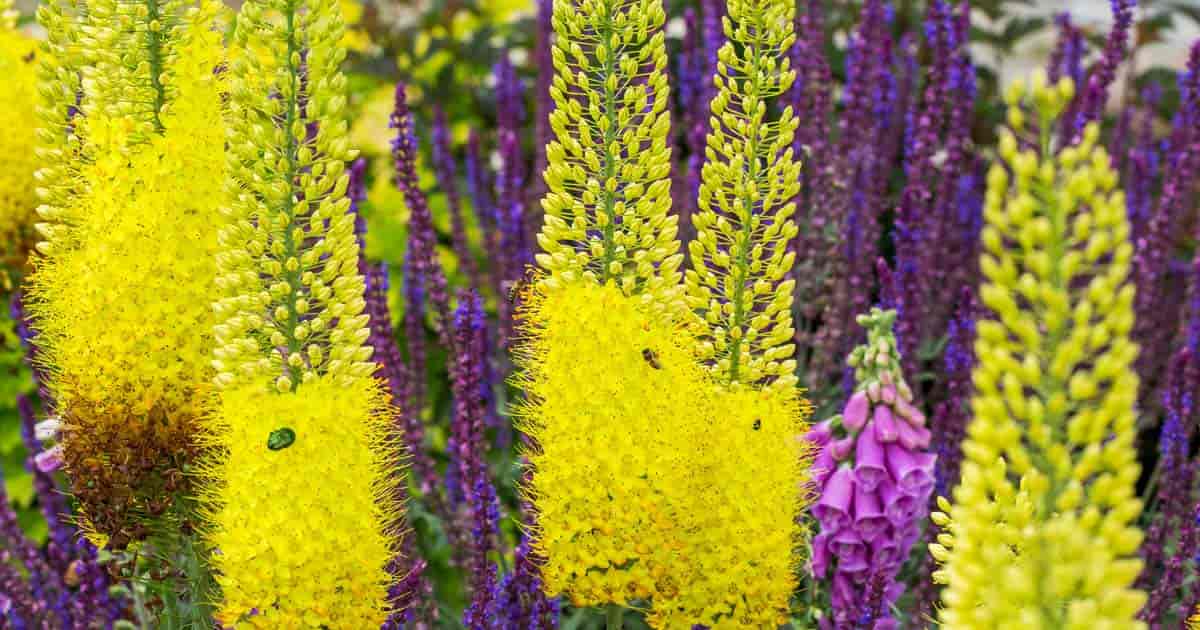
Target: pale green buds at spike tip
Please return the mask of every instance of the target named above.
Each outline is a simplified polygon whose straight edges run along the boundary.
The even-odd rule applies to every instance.
[[[697,235],[690,247],[692,269],[687,272],[685,286],[689,308],[706,313],[707,330],[700,338],[699,352],[722,381],[790,387],[796,384],[793,338],[792,281],[785,280],[796,258],[786,247],[796,234],[793,200],[799,191],[800,165],[790,150],[796,125],[789,109],[776,121],[766,121],[767,100],[785,92],[796,77],[784,61],[794,37],[794,3],[783,0],[730,0],[723,28],[728,40],[719,52],[718,73],[714,78],[718,91],[711,105],[712,117],[699,196],[699,212],[694,219]]]
[[[661,0],[630,2],[611,0],[555,0],[552,21],[557,36],[552,55],[556,73],[550,92],[557,106],[549,121],[556,138],[547,145],[548,164],[544,174],[548,191],[542,202],[546,220],[538,240],[544,252],[535,258],[546,273],[545,283],[568,278],[585,278],[603,284],[611,282],[628,295],[644,295],[648,304],[676,313],[683,313],[677,219],[670,211],[669,90],[665,74],[666,48],[661,29],[666,17]],[[581,40],[590,43],[586,50],[578,44]]]
[[[1131,367],[1138,351],[1128,336],[1133,320],[1126,205],[1106,152],[1096,144],[1097,124],[1088,126],[1080,143],[1053,151],[1050,132],[1074,91],[1068,80],[1052,86],[1040,74],[1027,84],[1016,83],[1006,91],[1010,122],[1034,122],[1033,130],[1015,129],[1017,133],[1041,134],[1039,150],[1019,150],[1014,133],[1005,131],[1000,143],[1001,164],[993,165],[987,179],[981,299],[991,316],[978,322],[973,415],[963,447],[965,458],[953,505],[940,498],[933,519],[943,532],[929,551],[942,566],[934,578],[945,585],[939,617],[943,627],[959,630],[1094,628],[1145,628],[1136,618],[1147,597],[1131,586],[1140,569],[1136,551],[1143,535],[1135,525],[1141,506],[1133,491],[1139,472],[1133,447],[1134,409],[1138,379]]]

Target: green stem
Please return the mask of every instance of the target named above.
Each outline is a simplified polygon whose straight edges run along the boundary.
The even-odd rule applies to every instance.
[[[287,108],[284,124],[287,141],[286,159],[287,165],[286,174],[288,188],[288,196],[283,209],[288,218],[283,233],[284,252],[279,261],[285,265],[289,258],[298,257],[299,243],[294,242],[292,231],[297,222],[295,202],[297,174],[299,170],[298,159],[300,140],[293,131],[294,123],[300,118],[299,105],[299,78],[301,70],[293,61],[293,55],[301,49],[296,40],[297,32],[295,23],[296,13],[295,4],[289,3],[286,16],[288,81]],[[300,270],[290,271],[285,268],[285,274],[290,288],[285,306],[287,310],[286,335],[289,356],[299,351],[301,345],[296,333],[299,322],[299,314],[295,308],[300,291]],[[287,364],[293,392],[301,382],[301,373],[299,368]]]
[[[606,611],[606,630],[621,630],[623,626],[623,609],[621,606],[614,604],[610,604]]]
[[[609,50],[602,76],[602,86],[604,93],[605,110],[608,126],[603,138],[604,178],[601,182],[601,194],[603,202],[603,210],[607,221],[602,231],[603,237],[603,248],[602,267],[600,275],[602,285],[610,279],[610,266],[616,257],[615,246],[616,218],[615,213],[616,191],[608,191],[607,181],[617,175],[617,163],[621,156],[612,154],[610,148],[618,137],[617,95],[610,85],[609,80],[617,72],[616,61],[619,56],[619,50]],[[601,36],[606,43],[611,41],[611,35],[614,29],[612,9],[607,14]]]
[[[147,30],[146,37],[147,53],[151,86],[154,94],[153,114],[153,121],[156,131],[163,131],[160,115],[165,104],[165,88],[161,80],[163,69],[163,57],[162,44],[164,36],[162,27],[157,31],[150,29],[150,24],[159,20],[161,16],[157,0],[147,0],[146,5],[147,11],[146,22]]]
[[[754,196],[747,190],[742,199],[744,216],[736,217],[741,223],[743,241],[735,253],[733,293],[730,297],[733,307],[732,319],[728,332],[738,331],[738,337],[730,342],[728,380],[732,383],[738,381],[745,333],[745,324],[754,306],[752,297],[748,306],[743,298],[749,273],[749,260],[753,245]],[[755,30],[755,37],[748,46],[747,58],[752,62],[748,74],[753,82],[754,107],[760,102],[763,87],[760,80],[762,76],[760,62],[763,56],[762,47],[763,30]],[[744,163],[748,171],[748,179],[755,188],[759,188],[758,152],[760,148],[760,125],[748,124],[747,129],[749,147]],[[753,114],[752,110],[744,112],[748,121]]]

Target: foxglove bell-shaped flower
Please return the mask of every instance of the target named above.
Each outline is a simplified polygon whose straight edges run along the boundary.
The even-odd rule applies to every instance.
[[[911,390],[904,381],[892,327],[896,312],[875,309],[868,315],[860,316],[859,323],[868,329],[868,343],[852,352],[849,363],[856,368],[858,385],[840,415],[817,426],[807,438],[821,449],[815,458],[813,475],[821,490],[812,511],[822,529],[813,541],[811,568],[815,577],[831,581],[832,618],[824,622],[829,627],[867,627],[877,630],[895,627],[896,621],[883,613],[903,591],[895,576],[919,533],[918,520],[933,488],[935,455],[926,452],[931,438],[923,414],[914,404]]]

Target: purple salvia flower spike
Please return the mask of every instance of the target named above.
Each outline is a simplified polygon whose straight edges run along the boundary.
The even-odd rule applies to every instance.
[[[532,262],[531,236],[535,226],[533,213],[528,212],[525,194],[526,174],[524,157],[521,146],[521,132],[525,117],[524,85],[505,53],[492,69],[496,82],[497,129],[500,160],[500,167],[496,179],[496,223],[499,239],[499,255],[495,261],[500,280],[499,325],[499,344],[505,348],[512,334],[513,302],[508,299],[510,290],[523,276],[526,266]]]
[[[69,564],[73,538],[75,531],[69,524],[70,513],[62,491],[48,470],[44,470],[40,460],[45,452],[36,432],[34,412],[31,400],[27,396],[21,395],[17,399],[18,412],[21,420],[21,431],[23,442],[27,452],[26,467],[33,475],[33,482],[40,509],[48,527],[50,538],[47,549],[47,557],[54,570],[60,573],[65,572]],[[56,464],[61,467],[61,456]]]
[[[1076,142],[1082,138],[1082,134],[1088,123],[1099,120],[1108,99],[1109,89],[1116,77],[1117,68],[1124,60],[1128,51],[1128,45],[1136,0],[1110,0],[1114,23],[1105,42],[1101,58],[1087,76],[1086,86],[1077,86],[1077,90],[1080,94],[1078,111],[1075,117],[1072,132],[1072,140]]]
[[[408,262],[416,269],[435,315],[435,328],[442,344],[447,348],[451,347],[450,330],[450,297],[445,274],[437,258],[437,236],[425,196],[419,186],[416,166],[418,147],[413,118],[407,102],[405,83],[397,83],[395,91],[395,106],[388,125],[397,132],[391,144],[395,171],[395,185],[403,194],[410,213]]]
[[[497,230],[495,202],[493,197],[490,173],[483,161],[480,136],[477,131],[471,130],[468,137],[464,159],[464,165],[468,195],[477,221],[482,228],[484,248],[490,261],[500,261],[500,238]],[[488,275],[493,292],[497,295],[503,297],[500,282],[502,270],[496,265],[488,265],[484,272]]]
[[[461,270],[473,289],[477,291],[481,288],[478,266],[470,246],[465,218],[458,186],[458,174],[451,144],[450,130],[445,112],[442,108],[435,106],[433,110],[433,122],[431,134],[432,155],[435,174],[440,189],[446,197],[451,223],[451,242]]]
[[[1182,296],[1176,290],[1182,283],[1170,276],[1172,255],[1177,239],[1191,206],[1189,192],[1200,173],[1200,47],[1199,40],[1191,48],[1187,70],[1180,77],[1180,110],[1173,122],[1171,134],[1167,139],[1162,189],[1143,234],[1135,243],[1133,276],[1136,287],[1134,338],[1142,348],[1135,366],[1143,382],[1142,407],[1151,408],[1156,401],[1166,358],[1170,356]]]
[[[1198,464],[1189,457],[1189,446],[1195,421],[1195,398],[1198,372],[1194,355],[1185,347],[1171,358],[1168,383],[1163,392],[1163,405],[1167,413],[1159,440],[1160,473],[1156,495],[1157,513],[1148,530],[1146,539],[1140,550],[1144,565],[1137,586],[1148,591],[1150,597],[1138,617],[1154,628],[1162,627],[1163,620],[1172,616],[1186,617],[1189,611],[1180,606],[1186,599],[1185,579],[1200,547],[1200,527],[1193,516],[1198,506],[1193,491]]]
[[[494,591],[495,571],[487,556],[498,548],[499,507],[495,489],[490,478],[486,458],[484,377],[486,357],[486,322],[481,300],[476,293],[464,293],[459,296],[459,305],[454,314],[454,353],[450,370],[454,402],[452,428],[451,464],[458,472],[460,485],[466,495],[466,505],[470,530],[465,551],[471,596],[471,602],[464,614],[464,624],[469,628],[480,628],[486,619]]]

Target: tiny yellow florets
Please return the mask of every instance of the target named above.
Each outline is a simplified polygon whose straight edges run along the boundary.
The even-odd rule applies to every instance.
[[[805,457],[800,439],[805,409],[795,390],[726,389],[711,378],[692,356],[693,333],[611,285],[577,282],[535,291],[524,313],[526,339],[517,356],[522,371],[517,382],[528,391],[528,403],[517,412],[521,427],[539,445],[528,454],[533,472],[527,491],[537,511],[535,546],[545,560],[542,573],[547,593],[567,595],[576,605],[627,604],[646,599],[653,604],[648,618],[655,627],[671,628],[700,623],[714,627],[762,627],[778,622],[794,586],[795,551]]]
[[[110,536],[117,545],[140,537],[140,520],[156,514],[178,492],[186,492],[186,466],[198,450],[193,437],[212,375],[210,364],[214,318],[210,303],[216,270],[216,225],[223,199],[224,135],[221,108],[222,75],[212,72],[222,60],[221,36],[210,28],[220,6],[211,2],[175,30],[176,44],[187,52],[174,61],[170,109],[160,116],[162,131],[134,139],[130,120],[101,113],[76,119],[73,132],[86,139],[89,157],[69,167],[78,174],[77,194],[59,198],[51,221],[37,225],[44,237],[30,283],[30,307],[51,392],[64,422],[64,458],[72,487],[86,518],[98,533]]]
[[[319,628],[354,630],[379,627],[386,618],[387,561],[393,556],[395,535],[379,525],[396,521],[388,500],[398,477],[391,473],[399,462],[398,451],[386,437],[391,416],[383,388],[374,380],[362,378],[349,386],[324,376],[301,385],[295,392],[280,393],[258,385],[224,390],[210,420],[211,443],[222,455],[208,464],[204,473],[218,481],[205,490],[204,502],[210,509],[207,539],[214,552],[212,560],[223,598],[218,616],[223,624],[267,628]]]
[[[1020,149],[1012,132],[1003,132],[999,152],[1009,168],[996,164],[989,173],[984,215],[981,300],[991,314],[977,323],[974,412],[963,447],[965,458],[953,505],[942,498],[932,520],[944,530],[929,550],[943,566],[933,577],[945,585],[940,620],[952,630],[1145,628],[1135,617],[1147,598],[1132,586],[1142,567],[1136,552],[1143,535],[1135,525],[1142,506],[1135,492],[1139,469],[1134,448],[1137,378],[1131,367],[1138,350],[1131,341],[1134,289],[1128,280],[1132,251],[1124,198],[1105,150],[1097,145],[1098,127],[1090,124],[1079,143],[1051,151],[1050,131],[1073,91],[1070,80],[1050,87],[1040,75],[1029,89],[1041,149]],[[1026,92],[1020,85],[1008,91],[1010,107],[1020,108]],[[1023,124],[1025,114],[1008,117]]]
[[[31,244],[37,201],[35,193],[34,174],[37,163],[32,149],[36,143],[37,118],[35,108],[36,101],[36,67],[37,43],[17,30],[10,20],[0,17],[0,76],[4,76],[5,104],[0,109],[0,129],[5,130],[0,136],[0,261],[20,266]],[[4,12],[9,6],[0,2],[0,12]]]

